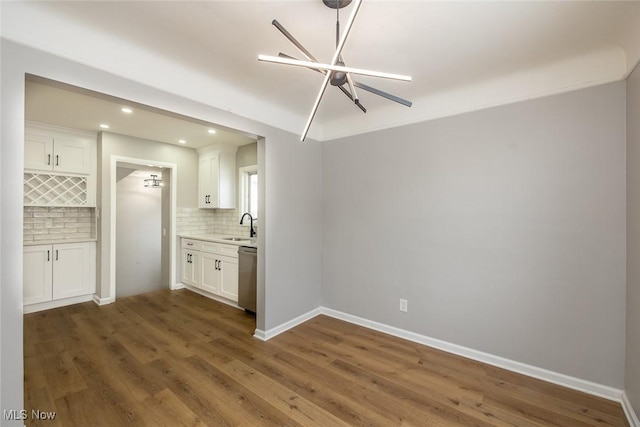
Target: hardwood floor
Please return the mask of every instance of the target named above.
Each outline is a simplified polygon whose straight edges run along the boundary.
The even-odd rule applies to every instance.
[[[116,303],[101,307],[87,303],[25,315],[24,330],[26,425],[58,426],[274,426],[338,426],[345,425],[410,426],[586,426],[627,426],[620,404],[544,382],[322,316],[313,319],[265,343],[252,337],[256,321],[248,314],[184,290],[166,291],[118,299]],[[57,413],[54,420],[32,419],[32,410]]]

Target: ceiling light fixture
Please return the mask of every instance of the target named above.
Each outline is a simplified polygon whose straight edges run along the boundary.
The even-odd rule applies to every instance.
[[[311,69],[324,75],[325,77],[301,136],[300,140],[304,141],[326,89],[329,83],[342,91],[362,112],[366,113],[366,109],[360,102],[355,88],[362,89],[411,108],[411,102],[396,96],[353,80],[350,74],[362,75],[404,81],[411,81],[411,77],[403,75],[380,72],[349,67],[345,66],[345,61],[341,54],[346,41],[362,2],[362,0],[356,0],[345,28],[341,35],[340,29],[339,10],[349,5],[353,0],[322,0],[325,6],[336,10],[336,49],[330,63],[321,63],[292,36],[275,18],[272,23],[298,50],[306,60],[300,60],[280,52],[278,56],[258,55],[259,61],[303,67]]]
[[[124,113],[128,114],[132,113],[133,110],[132,109],[127,107],[123,107],[122,109],[121,107],[121,111]]]
[[[215,134],[216,132],[216,130],[214,129],[208,129],[208,133],[211,134]]]
[[[177,141],[181,144],[186,144],[186,140],[182,139],[181,139]]]
[[[103,129],[108,129],[111,127],[107,124],[100,124],[99,127]]]
[[[151,174],[151,178],[145,179],[144,182],[144,186],[148,188],[160,188],[161,186],[162,180],[156,177],[159,175]]]

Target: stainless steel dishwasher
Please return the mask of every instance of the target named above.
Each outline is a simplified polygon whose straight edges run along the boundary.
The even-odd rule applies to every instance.
[[[257,248],[242,246],[238,248],[239,264],[238,269],[239,273],[238,282],[238,306],[246,310],[254,313],[256,312],[257,288]]]

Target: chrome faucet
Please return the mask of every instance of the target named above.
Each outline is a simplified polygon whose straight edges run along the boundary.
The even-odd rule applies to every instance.
[[[253,227],[253,220],[254,220],[251,214],[247,212],[243,214],[240,221],[240,225],[243,225],[243,221],[245,217],[245,216],[249,216],[250,220],[251,220],[250,227],[250,238],[253,238],[256,234],[256,233]]]

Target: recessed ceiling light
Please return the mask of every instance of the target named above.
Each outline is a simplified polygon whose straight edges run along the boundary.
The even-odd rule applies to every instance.
[[[132,109],[127,107],[123,107],[122,109],[121,107],[121,111],[124,113],[128,113],[126,114],[132,113]]]
[[[103,129],[109,129],[110,126],[107,124],[100,124],[99,127]]]
[[[214,129],[208,129],[208,133],[211,134],[215,134],[216,132],[216,130]]]
[[[182,139],[181,138],[178,142],[181,144],[186,144],[186,140]]]

